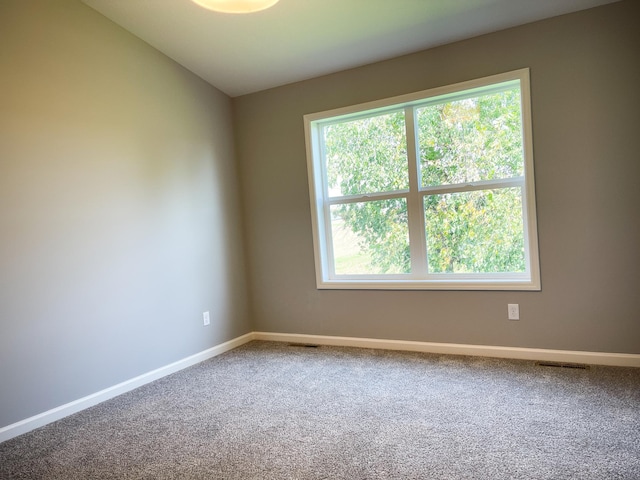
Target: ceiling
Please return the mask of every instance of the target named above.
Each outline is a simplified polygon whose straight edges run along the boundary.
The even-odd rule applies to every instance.
[[[215,13],[204,9],[187,0],[81,0],[86,4],[162,52],[230,96],[234,97],[387,59],[463,39],[546,18],[613,2],[617,0],[282,0],[271,9],[251,14],[240,15]]]

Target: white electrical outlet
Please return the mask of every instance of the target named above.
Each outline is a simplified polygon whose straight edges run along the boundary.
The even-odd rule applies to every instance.
[[[511,320],[519,320],[519,304],[508,304],[508,319]]]
[[[210,316],[208,311],[204,312],[203,313],[203,325],[206,326],[210,324]]]

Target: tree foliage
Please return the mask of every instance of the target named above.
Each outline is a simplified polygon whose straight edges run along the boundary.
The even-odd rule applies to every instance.
[[[420,107],[415,112],[419,167],[419,181],[422,187],[465,184],[471,182],[513,178],[524,175],[519,89],[512,89],[496,93]],[[525,268],[521,194],[519,186],[509,185],[502,188],[443,193],[426,193],[423,200],[428,266],[430,273],[465,273],[522,272]],[[409,189],[409,175],[404,110],[376,116],[332,124],[324,127],[325,154],[330,197],[336,197],[400,191]],[[396,198],[339,203],[331,207],[333,234],[340,228],[348,229],[358,244],[360,255],[367,265],[358,270],[338,273],[408,273],[411,269],[407,205],[406,195]],[[334,242],[335,258],[340,258],[340,246]]]

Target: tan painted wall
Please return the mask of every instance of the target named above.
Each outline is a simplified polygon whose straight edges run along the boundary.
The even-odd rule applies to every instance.
[[[318,334],[471,344],[632,353],[640,353],[640,186],[640,152],[638,139],[640,103],[640,2],[626,1],[499,32],[392,60],[234,99],[236,140],[242,178],[249,271],[255,331]],[[525,67],[531,68],[534,145],[542,284],[541,292],[322,291],[316,290],[302,115],[490,75]],[[507,303],[520,303],[521,321],[507,321]]]
[[[245,295],[236,174],[229,98],[80,2],[73,0],[3,0],[0,4],[0,427],[58,406],[204,350],[250,331]],[[211,327],[202,327],[202,311],[211,311]]]

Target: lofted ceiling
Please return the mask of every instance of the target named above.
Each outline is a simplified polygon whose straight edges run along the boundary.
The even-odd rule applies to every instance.
[[[216,13],[204,9],[187,0],[81,0],[85,3],[232,97],[254,92],[395,57],[401,55],[546,18],[610,3],[617,0],[282,0],[271,9],[251,14],[240,15]]]

